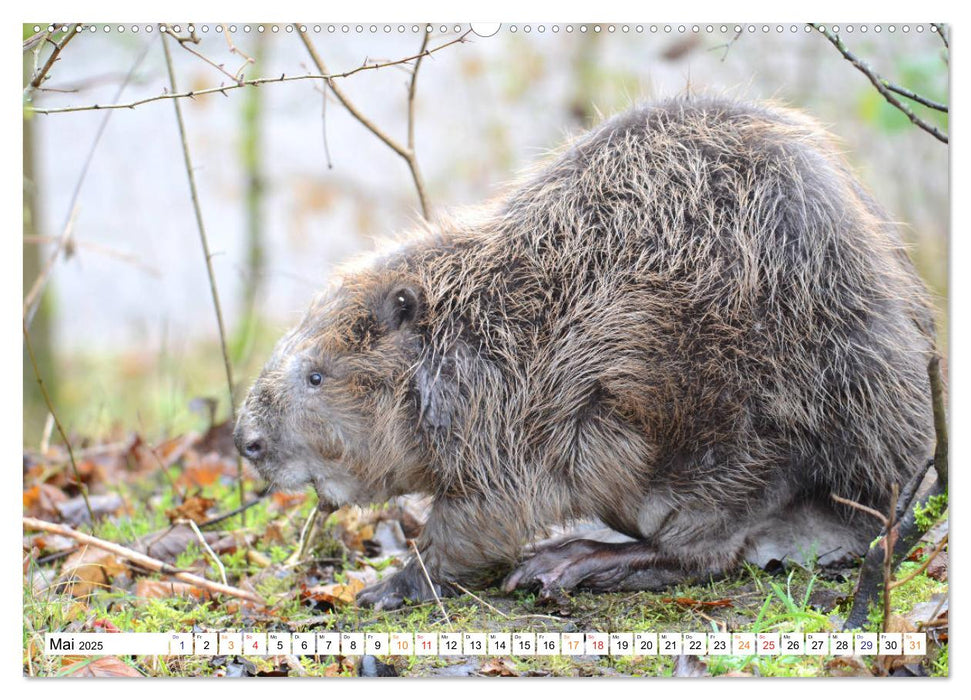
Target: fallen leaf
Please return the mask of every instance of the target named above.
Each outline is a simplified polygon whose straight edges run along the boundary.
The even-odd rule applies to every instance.
[[[76,598],[83,598],[96,589],[106,588],[114,577],[128,573],[128,568],[112,553],[91,547],[86,547],[70,555],[63,563],[59,582],[66,585],[68,592]]]
[[[165,511],[165,516],[173,523],[178,520],[190,520],[198,524],[205,523],[208,519],[208,511],[216,503],[215,499],[211,499],[198,496],[193,496],[188,498],[181,504],[174,508]]]
[[[486,660],[479,669],[478,674],[485,676],[518,677],[520,674],[515,665],[507,658],[499,657]]]
[[[94,630],[102,630],[109,633],[119,633],[120,629],[109,620],[102,618],[98,618],[93,621],[91,625]]]
[[[339,603],[350,604],[354,602],[357,593],[364,588],[364,584],[356,579],[350,579],[347,584],[336,583],[302,588],[301,595],[302,600],[312,600],[320,602],[325,602],[335,605]]]
[[[23,491],[23,503],[24,515],[50,520],[58,515],[57,505],[67,500],[67,495],[60,489],[50,484],[42,483],[33,486]]]
[[[62,668],[59,675],[71,677],[142,677],[141,673],[127,664],[117,657],[113,656],[107,656],[91,659],[86,659],[72,664],[66,668]]]
[[[826,662],[824,667],[828,671],[830,676],[843,677],[870,677],[874,675],[860,658],[852,656],[846,656],[844,657],[835,657]]]
[[[141,600],[153,598],[165,598],[184,597],[204,600],[209,599],[209,593],[204,589],[182,581],[157,580],[141,578],[137,581],[135,589],[136,603]]]
[[[153,557],[172,564],[178,556],[191,544],[200,545],[198,538],[192,528],[187,525],[177,525],[164,531],[152,533],[140,538],[133,543],[132,548]],[[203,537],[206,542],[217,555],[235,549],[235,540],[220,532],[204,532]]]
[[[931,578],[938,581],[943,582],[948,581],[948,556],[946,552],[941,552],[931,561],[926,570],[926,575]]]

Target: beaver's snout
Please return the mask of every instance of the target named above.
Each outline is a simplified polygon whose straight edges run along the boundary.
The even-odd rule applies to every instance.
[[[239,453],[254,464],[261,460],[266,455],[267,449],[267,440],[258,430],[246,424],[242,416],[236,426],[234,432],[234,443]]]

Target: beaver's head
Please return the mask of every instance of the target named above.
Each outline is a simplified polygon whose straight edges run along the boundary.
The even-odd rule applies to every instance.
[[[323,506],[384,501],[392,495],[421,490],[424,459],[415,421],[414,375],[423,343],[421,337],[424,297],[417,283],[393,272],[371,272],[350,277],[314,302],[300,324],[281,339],[240,410],[233,438],[239,451],[274,488],[289,490],[313,483]]]

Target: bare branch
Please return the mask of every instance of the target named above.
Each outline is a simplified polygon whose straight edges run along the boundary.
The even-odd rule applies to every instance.
[[[180,102],[176,99],[173,103],[175,110],[189,186],[192,203],[201,245],[203,251],[216,318],[228,390],[230,415],[235,423],[235,407],[234,384],[227,346],[224,322],[204,223],[201,210]],[[178,90],[170,52],[164,33],[162,42],[170,85],[173,92]],[[237,457],[237,474],[240,506],[245,503],[242,458]],[[241,517],[245,527],[245,511],[242,511]]]
[[[931,100],[908,89],[889,82],[885,82],[887,89],[892,91],[927,107],[941,112],[948,113],[949,109],[948,105]]]
[[[468,32],[432,50],[427,49],[427,31],[422,43],[422,50],[416,55],[405,60],[381,64],[364,64],[356,70],[363,70],[381,65],[386,66],[414,60],[415,64],[409,89],[408,108],[408,140],[404,145],[389,135],[363,114],[331,77],[327,77],[327,85],[345,108],[353,117],[393,151],[406,161],[416,188],[423,215],[427,219],[430,214],[425,188],[413,146],[413,111],[415,82],[419,65],[422,58],[450,45],[464,42]],[[295,26],[298,35],[305,46],[319,72],[324,75],[329,74],[326,66],[307,35]]]
[[[54,264],[61,252],[66,246],[70,237],[70,233],[77,211],[80,193],[96,151],[111,115],[109,112],[103,118],[86,157],[72,193],[69,214],[62,228],[63,232],[58,245],[48,260],[46,267],[32,287],[24,303],[24,315],[26,326],[30,326]],[[123,80],[115,94],[115,100],[119,99],[146,55],[152,42],[147,42],[141,53],[137,57],[131,68]]]
[[[943,383],[940,368],[940,358],[936,353],[929,363],[928,370],[931,390],[936,440],[934,463],[937,478],[939,483],[946,489],[948,481],[949,443],[946,414],[943,397]]]
[[[23,317],[25,325],[29,326],[43,291],[49,279],[54,266],[62,251],[68,249],[71,236],[79,205],[75,202],[54,250],[47,260],[44,267],[32,285],[23,302]]]
[[[936,23],[932,26],[936,27],[938,35],[939,35],[946,49],[949,49],[949,38],[947,34],[947,25],[940,23]]]
[[[414,136],[415,116],[414,106],[418,73],[423,59],[426,54],[430,32],[424,30],[420,50],[414,66],[409,84],[407,108],[407,146],[411,156],[407,161],[417,190],[424,218],[429,219],[429,207],[423,179],[419,170],[415,154],[415,140]]]
[[[225,37],[230,53],[238,55],[244,58],[244,64],[238,69],[233,77],[238,82],[242,77],[242,73],[247,65],[254,63],[254,59],[250,57],[246,54],[239,50],[232,40],[228,29],[224,27],[223,33]]]
[[[53,65],[58,59],[60,54],[67,45],[79,32],[78,29],[83,25],[73,24],[67,29],[67,34],[58,44],[49,39],[46,39],[55,45],[48,59],[38,72],[36,72],[24,91],[25,96],[30,94],[34,90],[38,88],[47,77],[49,72]]]
[[[834,501],[868,514],[878,519],[885,528],[888,526],[888,520],[885,515],[874,509],[854,501],[841,497],[834,493],[831,493],[830,496]]]
[[[419,56],[413,55],[393,61],[362,65],[341,73],[325,74],[311,74],[292,76],[283,75],[271,78],[267,77],[240,81],[229,85],[222,85],[198,90],[179,92],[174,91],[125,103],[84,105],[55,108],[27,108],[30,113],[46,115],[101,110],[133,109],[139,106],[157,101],[198,97],[218,93],[225,95],[230,91],[246,87],[275,83],[308,80],[329,82],[333,80],[350,77],[360,72],[380,69],[409,63],[416,60]],[[467,32],[461,36],[426,51],[424,55],[430,55],[455,44],[466,42]]]
[[[214,68],[235,82],[239,83],[239,71],[235,74],[231,73],[225,69],[223,64],[218,64],[213,60],[193,48],[189,44],[199,44],[201,40],[195,34],[194,29],[187,37],[181,37],[176,34],[169,25],[161,24],[160,30],[167,33],[175,39],[181,47],[191,54],[195,56]]]
[[[944,143],[948,143],[948,136],[935,127],[919,117],[907,106],[900,101],[894,94],[895,91],[889,88],[890,82],[876,73],[867,63],[850,52],[840,38],[829,30],[817,24],[809,24],[824,35],[850,63],[865,75],[887,102],[906,115],[912,123]],[[899,90],[904,90],[898,86],[893,86]]]

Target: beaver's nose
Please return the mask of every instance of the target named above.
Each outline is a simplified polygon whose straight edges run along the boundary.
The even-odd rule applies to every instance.
[[[259,435],[255,433],[245,434],[239,430],[234,437],[236,446],[241,455],[253,462],[257,461],[265,454],[266,448],[266,441]]]

